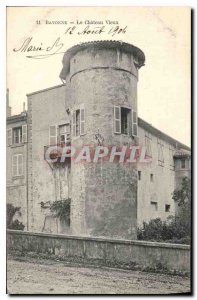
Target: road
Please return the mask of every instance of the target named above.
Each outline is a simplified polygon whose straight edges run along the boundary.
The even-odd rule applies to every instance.
[[[72,266],[62,262],[51,261],[44,259],[26,258],[20,259],[13,257],[8,257],[7,264],[7,292],[10,294],[158,294],[185,293],[190,291],[190,279],[186,277],[140,272],[140,271],[122,270],[109,268],[99,268],[79,266]]]

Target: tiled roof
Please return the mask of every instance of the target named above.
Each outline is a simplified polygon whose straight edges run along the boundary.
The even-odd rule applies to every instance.
[[[183,158],[188,157],[190,156],[190,152],[183,150],[185,149],[179,149],[181,150],[177,150],[174,155],[174,158],[182,158],[185,157]]]

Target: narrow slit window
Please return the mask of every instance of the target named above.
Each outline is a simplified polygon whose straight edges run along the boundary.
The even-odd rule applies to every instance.
[[[151,201],[150,203],[152,208],[153,208],[154,211],[157,211],[158,209],[158,203],[155,201]]]
[[[150,181],[153,182],[154,180],[154,176],[151,172],[150,177]]]
[[[170,212],[170,206],[171,205],[167,204],[165,206],[165,212]]]
[[[181,161],[181,168],[184,169],[186,168],[186,161],[187,160],[183,159]]]

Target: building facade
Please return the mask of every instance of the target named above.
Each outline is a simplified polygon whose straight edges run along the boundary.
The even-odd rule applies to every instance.
[[[189,148],[163,133],[138,117],[137,102],[137,86],[139,69],[144,65],[145,57],[141,50],[129,44],[109,41],[85,43],[71,48],[63,55],[63,67],[60,74],[63,84],[27,95],[28,101],[28,112],[22,115],[7,118],[7,156],[8,192],[7,201],[21,206],[24,225],[30,231],[53,232],[92,236],[135,239],[137,234],[137,226],[157,216],[164,220],[170,215],[175,214],[175,206],[172,197],[172,193],[184,175],[188,176],[190,171],[190,155]],[[77,163],[71,159],[49,161],[45,158],[49,147],[58,145],[61,149],[64,145],[73,146],[78,149],[85,145],[90,146],[94,149],[98,146],[106,146],[111,149],[114,145],[118,147],[146,146],[146,155],[149,159],[149,163],[141,163],[136,162],[131,164],[115,163],[101,159],[96,162],[82,163]],[[58,200],[63,200],[71,198],[70,224],[63,223],[52,215],[49,208],[51,203]],[[15,143],[18,135],[20,136],[19,143]],[[15,133],[17,128],[21,128],[21,132]]]

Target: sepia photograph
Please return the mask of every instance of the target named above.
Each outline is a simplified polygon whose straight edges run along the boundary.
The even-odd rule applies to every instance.
[[[126,6],[97,7],[7,6],[6,11],[6,69],[6,194],[7,294],[14,295],[192,295],[191,248],[192,241],[191,158],[191,22],[192,12],[190,7],[138,7]]]

